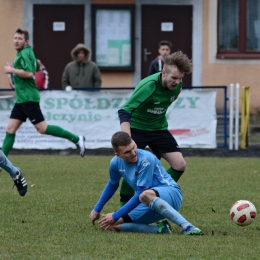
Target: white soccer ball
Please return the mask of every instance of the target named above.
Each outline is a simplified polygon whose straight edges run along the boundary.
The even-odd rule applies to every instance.
[[[257,213],[256,209],[254,205],[254,204],[247,200],[239,200],[233,204],[230,210],[230,217],[233,221],[235,223],[240,226],[246,226],[251,224],[255,220]]]

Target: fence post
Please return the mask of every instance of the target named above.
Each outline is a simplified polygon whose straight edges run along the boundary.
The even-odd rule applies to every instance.
[[[241,145],[240,145],[242,149],[248,147],[248,140],[249,130],[250,112],[250,87],[248,86],[242,88],[241,103],[242,101],[241,114],[241,130],[240,134],[241,138]]]
[[[230,96],[229,98],[230,102],[229,106],[230,104],[229,115],[229,150],[232,150],[233,148],[233,108],[234,92],[234,85],[232,82],[230,85]]]
[[[229,124],[229,150],[232,150],[235,145],[235,149],[238,150],[239,144],[239,93],[240,88],[239,83],[236,83],[236,96],[234,99],[234,85],[232,82],[230,85],[230,105]],[[233,135],[234,129],[234,115],[235,117],[235,132]],[[234,111],[234,100],[236,101],[235,106],[235,114]],[[233,144],[234,142],[234,146]]]
[[[239,83],[236,83],[236,99],[235,116],[235,150],[238,150],[239,146],[239,111],[240,97],[239,99],[240,91],[240,87]]]

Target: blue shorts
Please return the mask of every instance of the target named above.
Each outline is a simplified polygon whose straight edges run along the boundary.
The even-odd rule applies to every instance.
[[[142,203],[139,205],[128,214],[132,221],[132,223],[149,224],[156,222],[165,218],[154,211],[148,206]],[[150,188],[154,190],[155,190],[159,193],[159,197],[164,200],[176,210],[178,211],[180,208],[182,204],[182,194],[180,189],[179,186],[168,186],[166,187],[160,187]]]

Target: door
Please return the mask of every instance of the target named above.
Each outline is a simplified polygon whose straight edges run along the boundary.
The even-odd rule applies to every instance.
[[[34,5],[33,10],[34,19],[33,26],[33,44],[36,57],[41,60],[49,74],[49,89],[61,89],[61,78],[65,67],[68,62],[73,61],[70,54],[72,49],[79,43],[84,43],[84,5]]]
[[[158,43],[162,40],[169,40],[172,44],[171,52],[174,52],[180,50],[184,53],[191,59],[192,57],[192,6],[184,5],[186,6],[178,5],[142,5],[142,74],[142,78],[147,77],[149,68],[151,61],[156,58],[158,54]],[[192,80],[191,74],[185,76],[183,81],[185,86],[191,86],[192,84],[191,78]]]

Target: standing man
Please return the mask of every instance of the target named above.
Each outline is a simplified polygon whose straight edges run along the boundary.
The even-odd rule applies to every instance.
[[[127,182],[136,192],[136,193],[125,205],[115,212],[102,215],[102,219],[99,221],[100,227],[106,230],[126,232],[139,232],[162,233],[172,233],[170,226],[166,221],[161,222],[158,226],[151,226],[150,224],[166,218],[182,228],[182,234],[187,235],[203,235],[202,231],[189,222],[178,212],[182,203],[182,194],[179,186],[170,176],[165,170],[155,155],[145,150],[137,149],[136,143],[132,139],[126,132],[120,131],[113,134],[111,142],[116,156],[110,161],[109,176],[109,180],[92,212],[90,216],[93,226],[97,219],[99,219],[101,210],[113,195],[118,187],[122,176]]]
[[[63,73],[62,78],[62,87],[64,90],[67,86],[71,86],[73,88],[88,88],[101,87],[101,82],[102,82],[100,73],[99,69],[95,63],[91,61],[89,61],[90,51],[84,44],[78,44],[71,52],[71,56],[73,61],[67,64]]]
[[[161,72],[163,68],[164,62],[164,58],[168,55],[170,54],[172,45],[170,41],[162,40],[164,41],[160,41],[158,45],[158,53],[159,53],[158,57],[151,62],[149,69],[148,76],[158,72]]]
[[[52,125],[47,125],[40,108],[40,97],[39,92],[35,83],[35,74],[38,69],[39,71],[40,66],[34,55],[32,48],[28,45],[29,41],[29,36],[28,32],[19,28],[15,33],[13,42],[17,53],[13,66],[8,63],[4,68],[4,74],[14,74],[14,80],[16,97],[14,106],[11,112],[11,115],[6,130],[6,135],[3,143],[2,150],[7,157],[14,144],[16,132],[19,128],[26,120],[28,118],[40,134],[45,134],[67,139],[74,143],[80,151],[80,155],[83,157],[85,153],[84,136],[78,136],[58,126]]]
[[[141,80],[133,92],[131,96],[118,112],[121,128],[121,130],[126,132],[130,135],[136,143],[138,148],[143,149],[147,146],[149,146],[153,153],[160,159],[162,156],[171,166],[167,171],[176,182],[179,180],[185,169],[186,163],[175,139],[168,130],[168,123],[166,117],[167,110],[171,103],[176,100],[182,89],[182,79],[185,74],[191,73],[192,69],[192,64],[190,59],[180,51],[165,56],[163,71],[152,75]],[[133,195],[134,193],[132,188],[123,180],[120,192],[120,203],[122,207]]]

